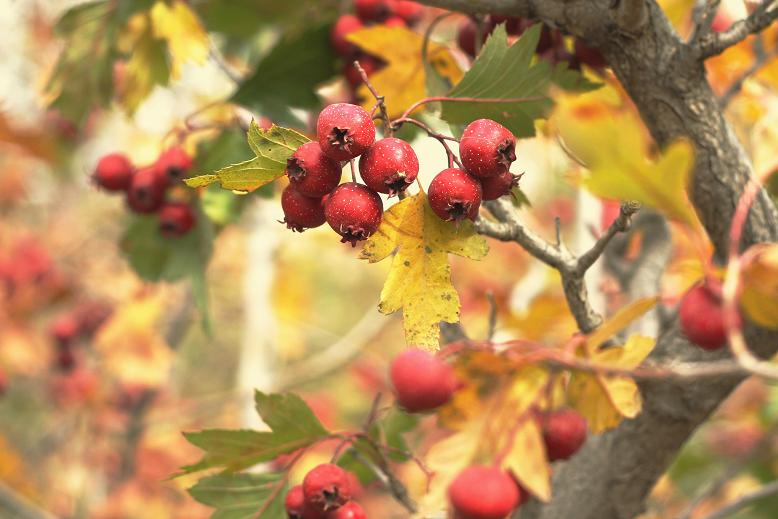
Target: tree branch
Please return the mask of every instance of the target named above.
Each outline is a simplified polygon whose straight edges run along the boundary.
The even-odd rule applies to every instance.
[[[639,202],[632,201],[621,204],[620,214],[607,230],[596,242],[591,249],[579,257],[577,263],[577,271],[581,276],[589,269],[604,252],[609,242],[619,233],[627,232],[630,229],[633,215],[639,211],[641,206]]]
[[[55,516],[35,505],[25,497],[16,492],[0,479],[0,511],[4,510],[11,514],[7,517],[14,517],[20,519],[55,519]]]
[[[723,519],[729,517],[738,511],[749,506],[762,499],[778,493],[778,480],[775,480],[753,491],[742,496],[735,501],[723,507],[703,519]]]
[[[740,42],[750,35],[757,33],[765,29],[778,18],[778,0],[763,0],[761,4],[746,18],[736,22],[724,32],[703,34],[696,48],[697,58],[703,60],[721,53]]]

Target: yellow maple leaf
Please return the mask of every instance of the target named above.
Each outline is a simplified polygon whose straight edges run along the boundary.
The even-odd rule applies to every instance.
[[[425,193],[421,192],[396,204],[384,213],[383,220],[378,230],[366,243],[360,257],[372,263],[383,260],[394,253],[391,268],[380,297],[379,310],[386,315],[402,309],[406,341],[410,345],[435,350],[439,347],[439,322],[458,322],[460,306],[459,297],[451,282],[451,270],[448,260],[448,252],[472,259],[481,259],[488,253],[488,247],[484,239],[475,233],[471,221],[466,221],[456,225],[441,220],[430,210]]]
[[[204,63],[209,53],[209,43],[208,36],[199,19],[187,2],[180,0],[167,1],[163,0],[158,0],[150,10],[154,36],[167,42],[169,51],[172,57],[172,70],[174,78],[180,77],[181,69],[184,63],[191,61],[197,63]]]
[[[660,211],[669,218],[697,229],[699,224],[686,192],[694,159],[692,144],[686,140],[678,140],[668,146],[656,160],[648,160],[651,142],[636,111],[624,103],[613,87],[605,87],[591,93],[571,95],[561,95],[552,120],[566,147],[586,164],[587,171],[582,180],[585,187],[595,194],[604,198],[624,200],[635,200]]]
[[[370,81],[379,93],[384,96],[390,117],[397,117],[415,102],[425,97],[426,89],[426,78],[425,67],[422,61],[422,49],[424,40],[422,36],[406,28],[390,27],[380,24],[348,34],[347,39],[368,53],[384,60],[387,66],[371,75]],[[429,41],[428,52],[428,59],[439,75],[447,79],[452,86],[461,80],[463,73],[450,51],[444,46]],[[363,105],[369,110],[376,103],[366,85],[361,85],[357,92],[364,101]]]
[[[743,256],[744,267],[742,273],[742,280],[743,286],[739,303],[750,319],[762,326],[772,329],[778,329],[778,244],[758,244],[751,247]]]

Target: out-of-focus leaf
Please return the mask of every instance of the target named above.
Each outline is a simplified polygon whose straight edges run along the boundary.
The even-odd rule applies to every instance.
[[[586,92],[594,90],[603,86],[599,83],[595,83],[591,81],[579,71],[569,68],[569,64],[564,61],[555,65],[552,71],[551,79],[552,83],[566,91],[577,92]]]
[[[525,489],[542,501],[547,501],[551,498],[550,469],[546,455],[544,443],[538,423],[533,417],[525,417],[515,429],[510,449],[503,462],[503,467],[513,473]]]
[[[337,3],[333,0],[321,0],[314,3],[304,0],[289,0],[281,2],[277,0],[230,0],[228,9],[222,0],[206,0],[201,2],[197,2],[195,6],[209,31],[219,32],[232,37],[243,39],[248,38],[256,34],[258,30],[268,26],[276,26],[280,23],[287,30],[310,24],[313,17],[317,22],[323,18],[330,18],[337,13]]]
[[[290,111],[290,108],[316,109],[321,102],[315,92],[316,87],[336,75],[337,71],[335,58],[330,43],[330,25],[317,25],[304,32],[282,40],[258,64],[254,73],[242,83],[232,98],[233,102],[246,106],[276,122],[295,124],[299,121]]]
[[[743,259],[742,282],[743,286],[739,303],[750,319],[761,326],[773,329],[778,329],[778,244],[758,244],[751,247],[744,255]]]
[[[209,42],[208,37],[197,16],[185,0],[158,0],[150,10],[150,16],[152,24],[154,37],[160,40],[164,40],[172,57],[172,71],[174,77],[179,77],[183,64],[187,62],[202,63],[206,60],[209,50]]]
[[[360,257],[374,264],[394,254],[390,272],[381,293],[379,310],[387,315],[402,308],[406,343],[432,350],[438,349],[439,326],[440,321],[457,322],[459,318],[459,297],[451,282],[448,254],[452,253],[472,259],[481,259],[489,252],[485,240],[474,232],[472,223],[467,220],[456,225],[443,221],[434,214],[428,204],[426,195],[422,192],[396,204],[386,211],[379,229],[365,244]]]
[[[0,144],[9,144],[18,147],[26,153],[35,157],[45,160],[52,158],[55,151],[55,147],[48,132],[44,132],[31,128],[18,128],[13,125],[5,113],[0,112]]]
[[[279,519],[286,516],[284,509],[284,500],[286,493],[286,484],[281,474],[219,474],[203,478],[193,487],[189,489],[190,495],[197,501],[215,509],[211,519],[244,519],[250,517],[256,519]]]
[[[157,85],[166,85],[170,77],[170,71],[165,42],[154,35],[148,17],[141,14],[144,28],[138,35],[132,46],[132,51],[125,67],[123,86],[121,94],[121,102],[130,114],[134,113],[137,108],[151,93]]]
[[[658,297],[651,297],[638,300],[622,308],[587,337],[587,343],[589,348],[594,350],[604,342],[626,327],[636,319],[643,315],[655,306],[658,301]]]
[[[328,435],[327,431],[304,400],[292,393],[276,394],[266,394],[260,391],[255,391],[255,404],[257,411],[262,419],[275,433],[291,437],[320,437]]]
[[[371,429],[370,433],[374,440],[380,444],[392,448],[387,454],[388,458],[394,461],[405,461],[410,457],[402,452],[408,452],[408,448],[404,438],[404,434],[409,432],[415,428],[418,422],[417,418],[394,407],[393,410],[384,417],[376,422]]]

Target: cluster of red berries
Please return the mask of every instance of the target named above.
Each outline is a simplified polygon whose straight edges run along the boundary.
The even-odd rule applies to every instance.
[[[331,44],[336,53],[344,59],[343,74],[354,93],[362,81],[360,74],[352,65],[353,61],[358,60],[368,76],[381,69],[386,63],[374,56],[360,51],[357,47],[347,40],[347,35],[368,26],[382,24],[388,27],[405,27],[412,26],[420,20],[424,8],[415,2],[404,0],[354,0],[354,6],[356,14],[344,14],[338,18],[331,31]]]
[[[684,296],[679,306],[679,318],[681,330],[689,341],[706,350],[712,351],[724,347],[727,343],[727,329],[724,312],[721,282],[711,278],[690,288]],[[735,325],[740,326],[742,317],[738,313]]]
[[[328,463],[319,465],[308,472],[304,478],[302,485],[298,485],[290,489],[285,498],[285,508],[289,519],[366,519],[366,515],[362,507],[352,499],[353,494],[352,483],[353,476],[335,464]]]
[[[571,69],[579,70],[582,64],[598,70],[607,67],[607,63],[599,51],[588,46],[578,38],[574,39],[572,50],[568,50],[564,34],[560,31],[543,24],[540,37],[536,51],[540,58],[555,64],[566,61]],[[534,22],[525,18],[490,15],[486,20],[481,32],[481,43],[485,42],[487,38],[498,25],[505,22],[507,34],[517,37],[524,33]],[[469,18],[461,23],[457,36],[457,42],[462,51],[474,58],[476,54],[476,42],[478,35],[478,26],[475,20]]]
[[[167,200],[168,189],[185,178],[192,167],[192,159],[186,151],[179,147],[172,147],[162,153],[154,164],[146,167],[136,168],[124,154],[114,153],[103,156],[99,161],[93,175],[94,182],[103,189],[110,192],[125,193],[127,205],[134,213],[144,214],[158,213],[160,232],[167,237],[174,237],[186,235],[196,224],[196,213],[189,204]]]
[[[391,364],[390,377],[398,404],[407,411],[412,413],[430,411],[448,402],[459,386],[452,367],[441,359],[421,349],[409,348],[397,355]],[[496,467],[480,466],[471,466],[458,475],[449,488],[449,497],[457,518],[472,519],[503,519],[530,497],[511,474]],[[570,409],[559,409],[554,411],[534,413],[541,429],[548,459],[552,461],[568,459],[576,453],[585,442],[587,435],[587,422],[577,411]]]
[[[55,350],[55,357],[54,362],[56,367],[63,371],[70,371],[76,366],[75,348],[80,341],[89,341],[110,316],[112,312],[111,306],[104,302],[92,300],[82,302],[69,311],[58,316],[51,324],[49,330],[49,335]]]

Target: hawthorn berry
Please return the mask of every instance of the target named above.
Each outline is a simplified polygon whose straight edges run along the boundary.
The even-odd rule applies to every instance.
[[[334,511],[327,514],[326,519],[367,519],[364,509],[357,503],[353,501],[350,501]]]
[[[359,159],[359,170],[362,178],[368,187],[380,193],[386,193],[391,197],[405,190],[416,179],[419,169],[418,159],[412,147],[406,142],[400,139],[390,137],[376,141]]]
[[[92,177],[95,183],[100,187],[108,191],[116,192],[126,190],[130,185],[134,171],[134,167],[128,158],[124,154],[118,153],[113,153],[104,156],[99,160]]]
[[[587,424],[583,416],[573,409],[562,409],[541,414],[540,419],[540,424],[548,458],[551,461],[568,459],[577,452],[586,440],[587,432]]]
[[[146,214],[156,212],[164,203],[167,184],[167,180],[163,172],[153,166],[138,170],[133,177],[129,189],[127,190],[126,201],[131,210],[137,213]]]
[[[305,502],[317,511],[327,512],[337,509],[349,501],[351,497],[351,491],[347,472],[336,464],[327,463],[318,465],[305,475],[302,486]]]
[[[480,119],[470,123],[465,129],[460,144],[461,160],[467,172],[477,178],[494,177],[509,170],[511,163],[516,160],[515,149],[516,140],[513,134],[506,128],[500,124],[490,119]]]
[[[157,160],[156,167],[162,172],[171,185],[182,180],[187,174],[192,167],[193,163],[192,157],[181,147],[175,146],[163,152]]]
[[[326,156],[317,142],[309,142],[300,146],[287,160],[286,172],[291,184],[302,195],[314,198],[319,198],[329,193],[339,184],[341,177],[341,168],[340,163]]]
[[[302,232],[306,229],[318,227],[324,224],[326,220],[324,210],[324,202],[322,198],[313,198],[304,196],[297,191],[294,186],[290,184],[284,190],[281,197],[281,204],[285,217],[282,223],[286,223],[287,227],[295,232]]]
[[[354,0],[354,7],[358,17],[363,22],[384,22],[389,16],[393,14],[393,4],[392,0]]]
[[[400,17],[409,25],[413,25],[418,22],[419,22],[423,14],[424,10],[423,6],[422,6],[416,2],[408,0],[395,0],[393,7],[393,11],[394,15]]]
[[[323,109],[318,118],[317,125],[317,134],[319,143],[323,152],[332,159],[338,161],[345,161],[356,157],[365,152],[375,139],[375,126],[369,113],[360,106],[348,103],[337,103],[330,105]]]
[[[519,489],[512,477],[504,471],[496,467],[482,466],[471,466],[462,471],[454,480],[448,490],[449,499],[454,509],[456,519],[503,519],[519,506],[521,498]]]
[[[495,176],[480,179],[482,190],[482,200],[486,201],[495,200],[505,195],[509,194],[514,187],[518,186],[520,175],[515,175],[507,171]]]
[[[296,485],[289,490],[285,498],[285,509],[289,519],[321,519],[325,516],[321,512],[312,508],[306,503],[302,485]]]
[[[163,236],[170,237],[179,237],[188,233],[194,226],[196,222],[196,214],[192,207],[187,203],[175,202],[169,202],[162,206],[158,214],[159,222],[159,229]]]
[[[679,313],[680,326],[683,333],[689,341],[706,350],[715,350],[727,345],[727,330],[724,315],[723,303],[721,293],[722,286],[719,281],[708,280],[708,281],[694,286],[687,291],[680,304]]]
[[[56,344],[62,346],[70,344],[78,335],[80,331],[80,323],[72,314],[64,314],[57,318],[51,325],[49,329],[49,334]]]
[[[330,39],[332,46],[336,53],[344,57],[349,57],[357,52],[357,47],[346,39],[347,35],[363,28],[364,26],[361,20],[353,15],[347,14],[339,17],[331,29]]]
[[[398,16],[392,16],[387,18],[383,24],[385,27],[394,28],[403,28],[407,27],[406,21],[402,18]]]
[[[430,206],[437,216],[445,221],[459,221],[466,218],[474,220],[478,214],[482,197],[482,189],[480,183],[461,169],[449,168],[442,171],[432,179],[428,189],[428,199]]]
[[[350,182],[342,184],[331,193],[325,203],[325,215],[327,223],[341,236],[343,243],[349,242],[355,247],[357,241],[366,239],[376,231],[380,225],[383,208],[382,200],[374,190],[360,184]]]
[[[457,383],[451,366],[428,352],[417,348],[409,348],[397,355],[390,366],[390,377],[397,401],[402,408],[411,413],[427,411],[437,408],[450,400],[456,388]]]

